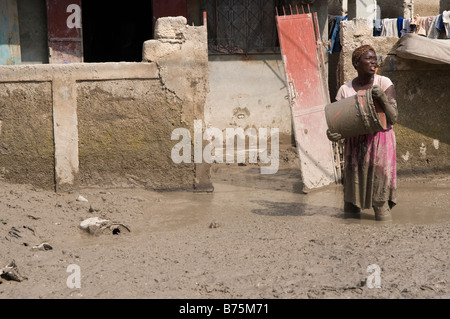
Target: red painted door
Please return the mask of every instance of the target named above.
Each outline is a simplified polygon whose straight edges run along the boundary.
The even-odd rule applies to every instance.
[[[188,9],[187,0],[173,0],[169,1],[163,0],[153,0],[153,27],[155,24],[157,19],[161,17],[165,17],[172,16],[172,17],[179,16],[183,16],[188,18]]]
[[[324,66],[322,60],[320,44],[315,35],[316,21],[312,13],[277,16],[277,25],[280,44],[289,90],[296,143],[300,162],[303,187],[304,192],[337,182],[333,148],[326,135],[327,125],[324,110],[330,99],[326,80],[323,71]]]
[[[47,0],[47,20],[48,32],[49,58],[49,63],[53,64],[58,63],[66,63],[83,62],[83,48],[82,25],[81,0]]]

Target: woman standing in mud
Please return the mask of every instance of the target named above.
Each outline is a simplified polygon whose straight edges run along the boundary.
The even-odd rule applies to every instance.
[[[378,66],[376,53],[373,47],[369,45],[363,45],[354,50],[352,57],[352,63],[358,73],[357,77],[341,86],[337,93],[336,100],[344,99],[357,94],[358,90],[366,90],[372,88],[372,97],[380,102],[385,112],[388,126],[386,130],[378,132],[346,138],[344,142],[344,173],[343,177],[344,191],[344,212],[352,214],[359,214],[362,209],[374,209],[376,221],[391,221],[391,209],[396,203],[396,140],[392,125],[396,123],[398,115],[394,85],[390,79],[376,74],[376,70]],[[330,140],[336,142],[343,138],[341,134],[327,131],[327,135]]]

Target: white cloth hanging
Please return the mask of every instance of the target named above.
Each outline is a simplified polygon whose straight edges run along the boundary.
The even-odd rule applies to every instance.
[[[381,36],[392,37],[398,37],[397,20],[396,18],[384,18],[386,19],[382,19],[382,31]]]
[[[442,17],[446,33],[446,37],[449,38],[450,38],[450,11],[443,11],[443,15]]]
[[[411,33],[411,27],[410,29],[411,19],[409,18],[405,18],[407,19],[403,19],[401,34],[401,36],[405,35],[407,33]]]

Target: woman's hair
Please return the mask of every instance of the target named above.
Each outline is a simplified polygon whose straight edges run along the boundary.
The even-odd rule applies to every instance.
[[[376,55],[376,52],[374,48],[372,46],[368,45],[362,45],[354,50],[352,54],[352,63],[356,70],[356,63],[360,60],[361,56],[367,52],[368,51],[373,51]]]

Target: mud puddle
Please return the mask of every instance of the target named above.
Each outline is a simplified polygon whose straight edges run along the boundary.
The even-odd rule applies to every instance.
[[[235,168],[217,171],[213,175],[214,193],[170,192],[156,193],[141,189],[130,190],[121,195],[129,201],[134,200],[132,211],[120,221],[126,224],[131,221],[132,236],[177,230],[189,227],[208,227],[216,221],[227,219],[232,216],[238,220],[244,215],[253,219],[258,216],[286,217],[331,218],[335,222],[346,224],[382,225],[387,223],[376,222],[373,210],[363,210],[359,219],[345,217],[342,210],[343,204],[343,185],[331,185],[305,194],[300,191],[301,187],[300,177],[297,169],[285,169],[274,175],[261,175],[258,168],[235,167]],[[424,180],[399,180],[398,205],[394,207],[392,224],[430,224],[444,222],[450,220],[450,178],[431,178]],[[84,234],[80,234],[78,240],[89,240]],[[116,239],[111,238],[111,245]]]
[[[336,218],[344,223],[355,223],[379,225],[384,223],[376,222],[373,210],[363,210],[359,219],[351,218],[345,218],[342,211],[343,203],[343,190],[342,185],[332,185],[304,194],[300,191],[301,187],[301,178],[297,169],[285,169],[274,175],[260,175],[258,169],[253,168],[247,169],[243,167],[235,169],[217,170],[214,176],[215,196],[224,201],[228,199],[238,202],[245,206],[249,206],[252,202],[263,206],[263,208],[250,208],[255,214],[278,216],[326,216]],[[402,224],[406,223],[421,224],[439,223],[450,220],[450,176],[436,176],[425,179],[398,179],[398,204],[392,209],[393,219],[392,223]]]

